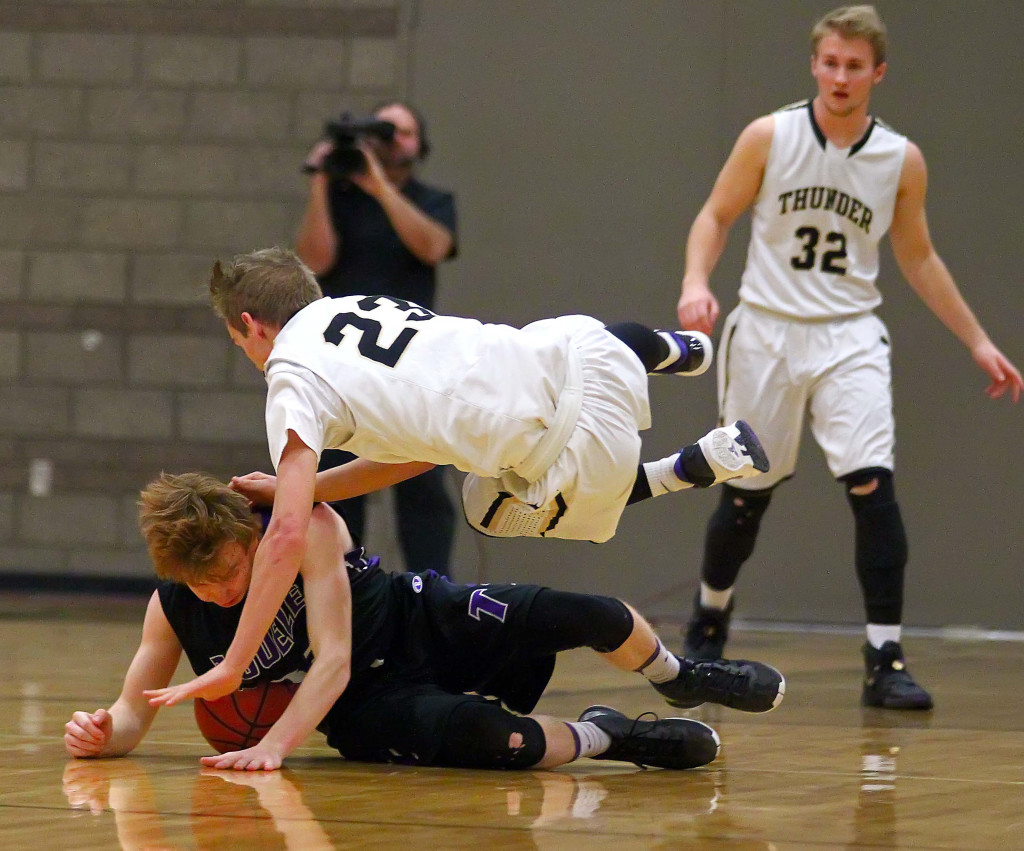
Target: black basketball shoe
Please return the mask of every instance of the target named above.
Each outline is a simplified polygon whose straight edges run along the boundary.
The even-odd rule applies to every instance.
[[[891,709],[908,709],[927,710],[933,708],[933,700],[929,693],[919,686],[906,668],[901,646],[898,642],[886,641],[879,650],[867,642],[863,649],[866,671],[861,701],[863,705]]]
[[[694,610],[688,625],[684,641],[684,654],[687,658],[700,661],[716,660],[723,658],[733,606],[733,598],[724,610],[715,608],[700,606],[699,591],[694,606]]]
[[[684,769],[698,767],[712,762],[719,752],[720,740],[716,732],[709,726],[696,720],[680,718],[659,719],[654,713],[645,713],[634,720],[609,706],[595,705],[584,710],[577,720],[591,722],[611,737],[612,745],[607,751],[592,758],[632,762],[641,767],[651,766],[672,769]]]
[[[651,684],[674,707],[688,709],[709,702],[746,712],[760,713],[772,710],[782,701],[785,691],[785,679],[778,670],[766,664],[745,660],[697,661],[679,657],[680,673],[674,680]]]

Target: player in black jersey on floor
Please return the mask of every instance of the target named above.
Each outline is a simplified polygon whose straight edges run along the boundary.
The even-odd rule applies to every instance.
[[[709,726],[689,718],[631,719],[606,706],[591,706],[574,722],[524,714],[532,711],[551,677],[558,651],[590,646],[618,668],[641,673],[672,705],[690,707],[709,700],[752,713],[770,710],[783,698],[784,680],[772,667],[748,661],[694,663],[670,654],[641,615],[614,598],[563,592],[528,584],[455,585],[435,573],[387,573],[356,547],[342,519],[325,503],[314,507],[302,569],[242,681],[247,687],[264,680],[302,679],[290,706],[261,742],[251,749],[202,758],[204,765],[242,770],[275,769],[316,728],[326,734],[328,743],[348,759],[474,768],[551,768],[584,756],[678,769],[705,765],[717,756],[720,739]],[[252,511],[246,498],[205,474],[160,475],[140,495],[140,525],[161,582],[147,608],[141,644],[128,670],[120,698],[108,709],[75,712],[66,726],[65,745],[72,757],[123,756],[143,739],[184,650],[197,675],[218,663],[232,640],[249,587],[254,555],[268,517]]]

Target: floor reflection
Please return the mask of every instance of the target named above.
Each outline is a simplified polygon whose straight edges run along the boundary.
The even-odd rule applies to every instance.
[[[725,829],[748,833],[729,823],[724,771],[672,772],[603,765],[599,774],[547,771],[517,773],[461,772],[454,779],[450,772],[380,766],[358,766],[338,761],[336,770],[319,760],[316,771],[239,772],[187,769],[164,761],[154,762],[130,757],[116,760],[68,760],[63,772],[62,791],[71,808],[97,819],[111,818],[122,850],[181,847],[184,832],[191,848],[279,848],[315,851],[337,847],[336,842],[353,842],[367,831],[370,815],[384,805],[392,828],[420,829],[453,825],[444,810],[445,801],[458,808],[458,828],[491,831],[504,823],[502,846],[550,851],[567,847],[567,837],[587,835],[586,844],[592,849],[630,845],[649,828],[651,842],[665,842],[665,836],[713,837]],[[416,802],[402,811],[394,802],[402,799]],[[768,847],[758,842],[750,848]]]
[[[196,846],[201,849],[230,847],[251,849],[271,847],[309,851],[334,848],[332,841],[305,802],[297,784],[284,772],[232,772],[204,769],[190,775],[173,775],[173,783],[188,783],[190,829]],[[178,847],[173,826],[183,813],[158,802],[157,787],[144,763],[129,758],[116,760],[72,760],[67,763],[63,776],[63,792],[71,807],[101,818],[113,815],[120,847],[126,851]],[[268,845],[267,827],[272,827],[278,835]]]

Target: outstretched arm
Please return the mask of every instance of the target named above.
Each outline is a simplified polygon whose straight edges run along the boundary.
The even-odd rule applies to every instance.
[[[108,709],[99,709],[94,712],[76,711],[65,727],[65,748],[71,756],[82,758],[123,756],[135,748],[148,730],[157,712],[157,707],[151,706],[144,693],[147,689],[158,689],[167,686],[178,664],[182,648],[160,605],[158,593],[154,592],[150,599],[145,617],[140,645],[130,665],[118,700]]]
[[[331,502],[363,495],[392,486],[434,468],[434,464],[426,462],[411,462],[396,464],[387,464],[358,458],[337,467],[321,471],[317,474],[314,499],[320,502]],[[254,505],[269,505],[273,503],[276,487],[276,477],[259,471],[231,479],[230,486],[248,498]]]
[[[262,740],[255,746],[246,750],[201,758],[203,764],[214,768],[242,770],[273,770],[279,768],[287,755],[304,741],[323,719],[347,685],[350,677],[352,636],[351,631],[351,594],[344,554],[354,546],[342,519],[328,506],[321,504],[315,508],[310,522],[307,548],[301,571],[307,615],[307,627],[313,662],[286,710]]]
[[[925,209],[927,173],[924,157],[916,146],[908,142],[890,234],[894,254],[905,278],[924,303],[961,341],[970,351],[975,361],[992,381],[986,391],[991,398],[999,398],[1009,391],[1013,401],[1018,402],[1024,386],[1019,370],[991,341],[961,294],[952,276],[936,251],[930,238]]]
[[[711,194],[692,225],[686,244],[686,261],[681,295],[677,308],[680,327],[710,334],[719,315],[719,305],[711,291],[709,282],[710,276],[724,249],[732,224],[753,202],[759,192],[771,143],[775,118],[766,115],[751,123],[740,135],[730,155],[717,178]]]
[[[280,460],[272,517],[254,558],[250,588],[244,604],[238,628],[223,661],[202,675],[188,682],[151,693],[150,700],[155,705],[172,705],[191,698],[216,699],[237,690],[241,684],[243,674],[256,653],[297,575],[305,554],[307,531],[311,515],[317,462],[316,453],[302,442],[291,429]]]

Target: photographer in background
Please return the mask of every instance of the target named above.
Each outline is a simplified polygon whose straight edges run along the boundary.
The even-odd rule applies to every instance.
[[[296,239],[296,253],[316,274],[325,296],[335,297],[354,294],[395,296],[429,308],[434,306],[437,264],[457,254],[455,201],[452,194],[418,181],[414,175],[415,166],[430,152],[424,121],[415,109],[401,102],[390,102],[376,109],[373,121],[353,121],[344,115],[341,122],[328,124],[327,137],[316,144],[307,158],[304,170],[311,173],[309,197]],[[439,467],[394,486],[399,538],[408,571],[419,572],[431,569],[447,576],[454,534],[454,508],[445,486],[445,467]],[[365,523],[365,499],[361,497],[338,504],[355,535],[362,539]],[[319,468],[334,467],[352,458],[350,454],[336,450],[325,450]]]

